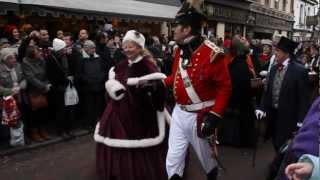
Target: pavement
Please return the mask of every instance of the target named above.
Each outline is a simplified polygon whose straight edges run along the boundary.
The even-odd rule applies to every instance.
[[[73,139],[35,148],[5,155],[0,155],[0,179],[13,180],[95,180],[97,179],[95,171],[95,144],[91,134],[77,137],[78,138]],[[252,150],[248,149],[240,149],[232,147],[222,146],[220,148],[220,156],[222,161],[227,168],[227,172],[220,171],[219,180],[261,180],[265,179],[267,167],[273,156],[272,146],[269,142],[265,144],[260,144],[257,152],[256,165],[254,168],[252,165]],[[189,158],[185,172],[184,180],[205,180],[205,174],[191,147],[190,149]]]
[[[86,135],[90,134],[89,133],[87,130],[83,130],[77,129],[75,130],[74,131],[74,137],[69,137],[67,138],[59,136],[55,134],[50,134],[50,140],[49,140],[42,142],[32,142],[31,144],[31,140],[29,140],[25,139],[26,143],[27,144],[23,146],[11,147],[8,145],[2,145],[0,148],[0,157],[5,156],[12,155],[21,152],[28,151],[39,148],[51,145],[62,142],[71,140],[76,137],[80,137]]]

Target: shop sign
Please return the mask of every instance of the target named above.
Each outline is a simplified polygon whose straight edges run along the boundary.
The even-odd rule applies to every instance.
[[[205,7],[206,7],[205,11],[209,19],[226,22],[232,22],[241,24],[245,24],[248,14],[247,12],[242,10],[231,8],[221,6],[213,4],[206,4]]]
[[[288,21],[272,17],[261,14],[256,14],[256,25],[272,29],[284,30],[291,31],[292,29],[292,23]]]

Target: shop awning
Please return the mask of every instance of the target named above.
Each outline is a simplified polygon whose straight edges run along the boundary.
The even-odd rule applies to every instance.
[[[19,8],[19,4],[18,0],[0,0],[0,15],[4,15],[7,14],[8,11],[18,12]]]
[[[128,15],[128,16],[132,15],[137,16],[151,17],[167,19],[173,19],[179,7],[170,5],[159,4],[133,0],[58,0],[60,1],[52,0],[20,0],[21,4],[26,5],[31,5],[45,7],[50,7],[73,11],[77,11],[102,14],[104,13],[109,14]]]
[[[19,2],[19,0],[0,0],[0,3],[14,3],[18,4]]]

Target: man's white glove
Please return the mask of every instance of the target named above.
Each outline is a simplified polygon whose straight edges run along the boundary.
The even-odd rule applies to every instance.
[[[74,76],[67,76],[67,79],[71,81],[75,80],[74,79]]]
[[[268,71],[261,71],[259,74],[260,76],[265,77],[268,75]]]
[[[265,112],[258,109],[256,110],[255,111],[256,118],[260,120],[261,119],[265,117],[266,117],[266,113]]]

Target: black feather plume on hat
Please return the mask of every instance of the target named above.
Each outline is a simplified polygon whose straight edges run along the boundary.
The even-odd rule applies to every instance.
[[[175,22],[176,24],[187,25],[191,26],[194,32],[200,32],[203,22],[206,21],[206,17],[202,11],[203,3],[204,5],[204,0],[180,0],[181,4],[182,3],[181,7],[177,13],[175,18]]]

